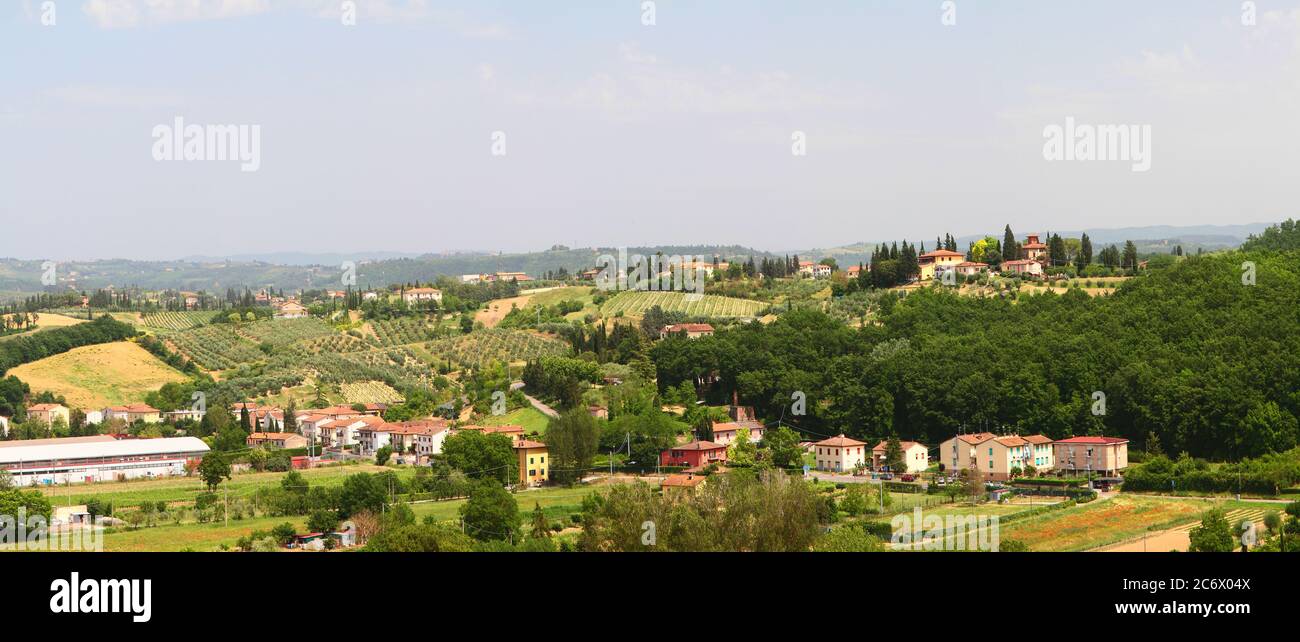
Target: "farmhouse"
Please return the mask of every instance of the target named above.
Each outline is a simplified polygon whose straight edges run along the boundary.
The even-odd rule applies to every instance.
[[[988,263],[965,261],[958,264],[954,267],[958,276],[976,276],[988,270]]]
[[[143,403],[136,403],[122,406],[115,406],[104,409],[103,414],[105,421],[121,420],[129,424],[139,421],[147,423],[161,423],[160,410]]]
[[[497,434],[503,434],[510,438],[513,443],[518,443],[523,439],[524,431],[522,426],[516,425],[485,426],[469,425],[458,427],[456,430],[479,431],[486,435]]]
[[[928,469],[929,463],[928,449],[922,443],[911,441],[900,441],[905,466],[905,470],[895,470],[890,472],[907,473],[916,473],[923,472]],[[882,441],[872,449],[872,470],[881,470],[886,464],[886,454],[888,447],[888,441]]]
[[[1020,246],[1020,255],[1022,259],[1032,261],[1041,261],[1047,258],[1048,250],[1048,246],[1040,241],[1038,235],[1031,234],[1027,236],[1027,241]]]
[[[210,450],[205,443],[194,437],[92,441],[79,438],[36,440],[32,443],[0,448],[0,467],[10,472],[14,484],[19,486],[93,482],[169,476],[185,474],[187,465],[195,464]]]
[[[664,326],[660,332],[660,338],[664,339],[674,334],[680,333],[684,333],[688,339],[693,339],[705,336],[711,336],[714,332],[714,328],[710,324],[704,323],[683,323],[681,324],[672,324]]]
[[[1057,441],[1053,443],[1056,470],[1072,474],[1094,472],[1107,476],[1116,476],[1128,466],[1128,440],[1122,438],[1081,436]]]
[[[689,473],[668,475],[661,483],[661,493],[665,499],[672,500],[686,499],[694,495],[696,488],[706,480],[706,476]]]
[[[61,419],[65,426],[70,420],[70,413],[68,408],[60,404],[43,403],[30,406],[27,410],[29,420],[39,421],[48,425],[50,425]]]
[[[442,294],[441,290],[434,288],[412,288],[404,291],[403,296],[404,301],[409,305],[432,302],[441,303],[442,299]]]
[[[727,455],[727,446],[707,441],[700,441],[696,440],[662,451],[660,455],[660,466],[696,468],[705,466],[715,463],[722,463],[726,461]]]
[[[852,471],[867,464],[866,443],[849,438],[842,434],[837,436],[814,443],[814,454],[816,458],[816,468],[823,471],[846,472]]]
[[[1001,263],[1001,272],[1019,275],[1039,276],[1043,274],[1043,267],[1041,263],[1035,260],[1012,260]]]
[[[730,445],[736,441],[738,432],[742,428],[747,430],[749,442],[754,443],[762,440],[764,427],[760,422],[748,421],[717,423],[713,425],[713,442],[722,445]]]
[[[304,318],[308,316],[308,309],[296,302],[291,301],[278,305],[273,316],[277,319],[289,319]]]
[[[942,274],[944,270],[953,268],[964,261],[964,255],[958,252],[942,249],[938,249],[934,251],[925,253],[918,257],[918,265],[920,269],[920,280],[924,281],[931,280]]]
[[[307,439],[300,434],[277,432],[253,432],[246,439],[246,445],[250,447],[262,447],[280,449],[293,449],[306,447]]]
[[[519,440],[513,446],[518,459],[519,484],[526,486],[539,486],[543,484],[549,479],[547,459],[548,451],[546,444],[527,440]]]

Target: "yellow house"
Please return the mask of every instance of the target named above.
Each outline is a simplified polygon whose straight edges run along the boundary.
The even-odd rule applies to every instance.
[[[540,486],[549,480],[548,450],[546,444],[522,439],[513,444],[518,458],[519,484],[526,486]]]
[[[917,261],[920,271],[920,281],[934,280],[936,274],[948,269],[955,269],[957,265],[965,262],[965,256],[958,252],[941,249],[922,254]]]

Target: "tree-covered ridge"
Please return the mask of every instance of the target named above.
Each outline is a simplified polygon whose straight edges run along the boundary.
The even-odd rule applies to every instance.
[[[1242,246],[1241,250],[1295,250],[1300,249],[1300,227],[1292,218],[1281,223],[1268,227],[1259,235],[1251,235]]]
[[[1153,434],[1168,451],[1218,458],[1254,455],[1295,446],[1300,394],[1300,254],[1230,253],[1190,258],[1121,287],[1114,296],[1091,298],[1078,291],[1022,297],[1015,300],[962,297],[937,289],[924,289],[881,307],[881,324],[850,330],[817,311],[796,310],[767,327],[753,324],[695,340],[671,339],[658,343],[653,352],[662,390],[690,379],[711,384],[707,393],[720,401],[736,390],[772,421],[782,416],[813,435],[844,433],[871,441],[891,434],[936,444],[962,429],[1040,432],[1056,438],[1083,433],[1126,436],[1140,446]],[[807,396],[807,415],[791,415],[791,395],[799,390]],[[1255,262],[1255,285],[1243,285],[1243,261]]]
[[[126,339],[138,334],[132,325],[117,321],[105,315],[90,322],[50,329],[27,336],[17,337],[0,343],[0,375],[14,367],[53,355],[62,353],[77,347]]]

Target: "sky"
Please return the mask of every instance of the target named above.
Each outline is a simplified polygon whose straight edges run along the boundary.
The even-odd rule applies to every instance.
[[[549,1],[355,0],[11,0],[0,5],[0,257],[61,260],[107,258],[155,259],[267,252],[360,252],[533,251],[551,247],[741,244],[773,251],[831,247],[864,241],[1020,231],[1276,221],[1295,216],[1300,188],[1300,3],[1264,0],[1066,1],[919,0],[873,1],[656,0]],[[1123,157],[1049,159],[1047,133],[1071,121],[1086,127],[1129,127],[1148,154],[1145,172]],[[159,146],[178,117],[204,135],[225,124],[258,131],[255,171],[239,160],[174,157]]]

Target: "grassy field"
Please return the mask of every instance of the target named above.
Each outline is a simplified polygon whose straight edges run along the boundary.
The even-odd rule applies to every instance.
[[[37,314],[37,321],[34,329],[27,331],[0,337],[0,341],[8,340],[16,337],[25,336],[29,336],[37,332],[48,329],[61,327],[65,327],[85,322],[85,319],[81,319],[52,313],[42,312]]]
[[[530,296],[529,305],[552,306],[564,301],[579,301],[585,304],[591,303],[593,299],[592,287],[584,286],[576,286],[574,287],[562,287],[551,289]]]
[[[523,427],[526,433],[532,433],[545,434],[549,420],[546,415],[531,406],[515,410],[501,416],[489,416],[476,423],[486,426],[505,425],[519,425]]]
[[[164,479],[72,485],[41,489],[55,505],[82,503],[89,498],[94,497],[121,507],[135,506],[147,501],[152,502],[184,503],[193,502],[195,497],[206,489],[199,477],[173,477]],[[328,486],[341,485],[344,477],[361,472],[375,473],[395,469],[400,476],[413,475],[413,468],[396,469],[362,464],[316,468],[300,471],[311,485]],[[230,497],[251,496],[260,487],[277,485],[287,473],[265,472],[237,474],[228,482]]]
[[[184,381],[186,377],[163,363],[147,351],[132,342],[116,342],[75,348],[71,351],[43,359],[14,368],[9,372],[30,385],[33,392],[48,391],[67,397],[68,405],[85,408],[102,408],[106,406],[143,401],[144,393],[156,390],[166,383]]]
[[[306,516],[260,517],[231,520],[228,527],[222,522],[206,524],[191,523],[167,524],[137,529],[120,529],[105,535],[105,551],[215,551],[223,544],[233,547],[238,539],[257,530],[269,530],[280,523],[289,522],[300,532],[305,532]],[[568,524],[569,515],[580,512],[582,498],[594,490],[601,491],[601,487],[589,488],[552,488],[526,491],[515,494],[521,513],[527,515],[539,504],[550,521],[561,520]],[[457,521],[459,508],[466,500],[417,503],[411,506],[418,521],[430,515],[437,521]],[[341,469],[350,473],[366,468],[350,466]]]
[[[602,316],[613,316],[620,313],[626,316],[641,316],[652,307],[657,306],[668,312],[680,312],[692,317],[711,317],[722,318],[755,316],[769,305],[762,302],[736,298],[712,295],[704,295],[697,300],[689,300],[687,293],[673,292],[625,291],[620,293],[606,301],[601,310]]]

